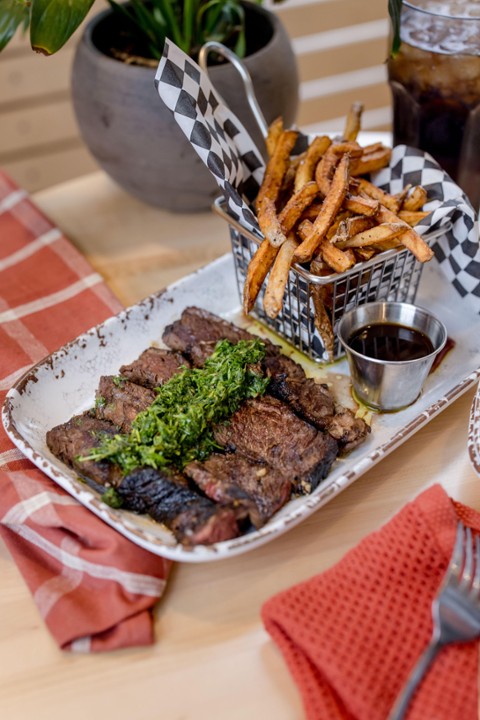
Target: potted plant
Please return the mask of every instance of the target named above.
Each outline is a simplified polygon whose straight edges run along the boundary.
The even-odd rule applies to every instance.
[[[122,5],[109,0],[110,8],[96,15],[86,26],[76,52],[72,75],[72,93],[74,108],[82,137],[100,166],[125,189],[145,202],[174,211],[188,212],[208,209],[217,193],[217,186],[159,98],[154,87],[155,70],[162,53],[164,38],[169,37],[195,60],[202,43],[208,40],[217,40],[227,45],[241,57],[250,73],[258,100],[268,122],[281,115],[287,124],[293,123],[298,105],[298,79],[296,62],[287,33],[276,15],[255,3],[244,0],[134,0]],[[67,6],[63,0],[7,0],[0,16],[0,51],[19,26],[29,26],[32,49],[47,54],[56,53],[71,35],[89,10],[94,0],[72,0]],[[240,77],[229,63],[220,63],[209,70],[210,80],[231,109],[245,125],[259,147],[263,149],[263,140],[247,105]]]

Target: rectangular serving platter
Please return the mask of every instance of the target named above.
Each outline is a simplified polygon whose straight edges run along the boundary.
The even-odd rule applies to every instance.
[[[430,375],[422,395],[411,407],[394,414],[372,415],[372,432],[366,442],[346,457],[335,462],[329,475],[311,495],[293,499],[260,529],[231,540],[209,546],[185,547],[178,543],[168,530],[148,517],[106,506],[95,491],[50,453],[44,440],[48,430],[93,406],[100,375],[117,374],[121,364],[132,362],[149,345],[163,346],[161,339],[164,327],[179,317],[184,308],[193,305],[206,309],[234,322],[241,318],[232,255],[228,254],[162,291],[125,310],[85,333],[36,365],[9,391],[2,412],[4,426],[13,443],[39,468],[92,512],[135,543],[158,555],[182,562],[204,562],[228,558],[251,550],[273,540],[310,516],[411,436],[480,379],[480,320],[449,284],[434,260],[424,268],[416,304],[428,308],[444,322],[455,345],[435,372]],[[303,364],[308,374],[323,381],[328,378],[344,389],[349,367],[344,359],[328,367],[318,366],[292,349],[292,357]]]

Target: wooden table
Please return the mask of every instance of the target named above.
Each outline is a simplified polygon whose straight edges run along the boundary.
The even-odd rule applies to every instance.
[[[272,543],[244,555],[210,564],[175,566],[166,594],[156,608],[156,642],[152,647],[128,650],[97,656],[75,656],[60,652],[45,627],[20,575],[4,547],[0,548],[0,718],[4,720],[96,720],[100,718],[120,720],[251,720],[264,719],[293,720],[304,718],[299,695],[280,655],[259,621],[261,604],[273,594],[330,567],[367,534],[388,520],[402,505],[434,482],[441,483],[453,497],[480,510],[480,481],[470,465],[466,448],[467,423],[473,391],[469,391],[402,446],[306,521]],[[223,221],[210,213],[180,217],[144,206],[123,193],[100,172],[37,194],[34,199],[80,248],[124,303],[131,303],[229,250],[228,233]]]

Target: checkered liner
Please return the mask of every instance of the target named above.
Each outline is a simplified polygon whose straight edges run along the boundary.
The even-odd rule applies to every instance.
[[[228,203],[229,214],[252,232],[261,235],[256,218],[243,197],[254,199],[263,177],[265,166],[262,156],[238,118],[229,110],[213,87],[208,77],[194,61],[169,40],[166,39],[162,58],[156,74],[155,83],[161,99],[173,113],[176,121],[200,157],[214,177]]]
[[[173,43],[167,39],[155,80],[160,97],[173,113],[176,120],[196,151],[215,178],[226,201],[228,214],[233,221],[240,223],[245,230],[261,238],[261,231],[248,202],[254,198],[264,173],[264,161],[247,132],[235,115],[228,109],[214,89],[206,73]],[[397,193],[407,184],[424,186],[430,199],[425,208],[433,212],[414,228],[422,235],[445,226],[446,232],[432,245],[437,259],[449,280],[474,311],[480,314],[480,253],[474,211],[469,201],[459,188],[429,155],[418,150],[402,145],[394,149],[390,166],[373,176],[373,180],[388,192]]]

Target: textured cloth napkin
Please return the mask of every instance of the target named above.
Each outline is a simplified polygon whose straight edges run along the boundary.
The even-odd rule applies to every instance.
[[[0,533],[31,592],[40,614],[61,648],[86,652],[153,643],[152,608],[163,592],[171,563],[138,547],[120,535],[67,494],[22,456],[9,440],[2,427],[0,431]],[[9,389],[29,367],[68,341],[121,309],[119,302],[84,258],[10,179],[0,172],[0,405]]]
[[[439,485],[434,485],[408,504],[384,527],[368,536],[331,569],[289,589],[270,599],[262,609],[262,617],[267,630],[278,645],[299,688],[308,720],[385,720],[414,665],[430,639],[432,628],[431,603],[439,588],[451,557],[458,517],[475,531],[480,532],[480,514],[450,499]],[[448,645],[441,651],[412,702],[407,720],[473,720],[477,718],[478,670],[478,642]]]

